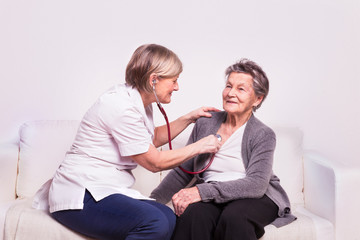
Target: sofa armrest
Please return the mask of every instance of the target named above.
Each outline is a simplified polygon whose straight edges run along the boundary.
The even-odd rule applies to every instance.
[[[358,230],[358,217],[360,214],[360,195],[358,186],[360,186],[360,169],[355,167],[350,167],[338,162],[334,162],[330,161],[316,152],[312,151],[309,151],[304,154],[304,185],[305,207],[312,212],[332,222],[335,228],[335,233],[336,239],[360,239],[360,233]]]
[[[18,155],[19,150],[18,145],[14,144],[0,144],[0,193],[1,191],[0,198],[0,202],[5,202],[15,200],[16,197],[15,192],[17,175]]]

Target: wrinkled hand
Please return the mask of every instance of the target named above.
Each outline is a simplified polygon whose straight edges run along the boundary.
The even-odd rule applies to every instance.
[[[203,107],[196,109],[189,113],[189,118],[192,123],[196,122],[197,119],[201,117],[209,117],[213,116],[209,113],[209,111],[213,111],[216,112],[220,111],[219,109],[212,107]]]
[[[201,201],[201,198],[198,190],[197,187],[191,187],[193,188],[189,188],[183,189],[176,193],[172,198],[172,202],[174,209],[176,215],[178,216],[182,215],[188,206],[189,204]]]

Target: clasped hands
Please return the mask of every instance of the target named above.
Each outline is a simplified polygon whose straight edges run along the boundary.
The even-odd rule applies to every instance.
[[[172,198],[172,202],[174,209],[176,215],[179,216],[183,214],[186,209],[189,205],[190,204],[201,201],[201,198],[197,187],[195,186],[196,187],[186,188],[181,190],[175,194],[174,194]]]

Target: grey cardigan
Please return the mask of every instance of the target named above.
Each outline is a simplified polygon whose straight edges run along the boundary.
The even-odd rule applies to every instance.
[[[242,157],[246,171],[246,178],[224,182],[204,182],[201,174],[196,175],[193,182],[193,175],[185,173],[178,168],[173,169],[165,178],[157,188],[151,193],[151,197],[164,204],[170,201],[173,195],[182,188],[196,185],[199,191],[202,201],[207,202],[223,203],[238,199],[247,198],[260,198],[265,194],[279,207],[278,218],[274,220],[272,224],[278,227],[285,225],[295,220],[295,216],[291,214],[290,203],[287,194],[281,186],[279,178],[274,175],[272,170],[273,158],[276,142],[276,136],[272,129],[268,127],[252,115],[248,121],[244,131],[242,142]],[[214,112],[211,118],[200,118],[196,123],[189,139],[188,144],[192,143],[211,134],[215,134],[222,123],[226,120],[227,112]],[[191,171],[197,171],[203,168],[210,154],[201,154],[184,163],[183,167]]]

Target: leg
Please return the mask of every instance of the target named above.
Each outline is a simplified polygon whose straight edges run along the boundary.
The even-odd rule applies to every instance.
[[[170,239],[175,222],[175,216],[170,209],[157,203],[150,201],[145,201],[133,199],[121,194],[114,194],[107,197],[98,202],[93,199],[90,193],[86,191],[84,202],[84,209],[80,210],[68,210],[51,213],[53,217],[62,224],[76,231],[88,236],[100,239],[163,239]]]
[[[221,213],[221,209],[215,204],[211,203],[197,202],[189,205],[183,214],[179,217],[177,219],[176,225],[173,236],[173,240],[209,240],[213,239],[214,229],[215,231],[216,224]]]
[[[175,227],[176,221],[176,217],[173,211],[168,207],[167,206],[154,201],[148,200],[142,200],[145,202],[159,209],[164,215],[167,219],[169,229],[166,231],[166,228],[165,231],[167,232],[167,237],[163,239],[170,239],[173,233]]]
[[[224,208],[219,220],[216,230],[215,235],[215,239],[225,239],[230,240],[234,239],[239,239],[239,237],[244,240],[252,240],[261,238],[265,232],[264,227],[269,224],[277,218],[278,208],[276,204],[270,199],[265,195],[259,199],[242,199],[233,201],[228,203]]]

